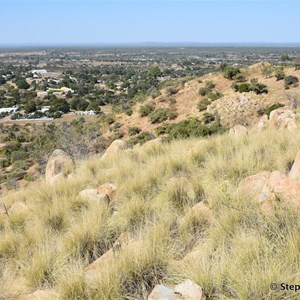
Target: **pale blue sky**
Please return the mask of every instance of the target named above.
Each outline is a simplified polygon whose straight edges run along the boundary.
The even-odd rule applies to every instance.
[[[125,43],[154,41],[159,42],[191,42],[228,43],[257,42],[261,43],[274,42],[300,42],[300,0],[274,0],[250,1],[242,0],[238,1],[216,0],[210,1],[198,0],[190,1],[154,0],[150,1],[144,0],[139,1],[117,0],[106,1],[96,0],[11,0],[0,0],[0,44],[53,44],[86,43]]]

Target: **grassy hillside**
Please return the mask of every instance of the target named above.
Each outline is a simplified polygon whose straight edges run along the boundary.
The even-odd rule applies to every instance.
[[[19,299],[39,289],[49,291],[48,299],[145,299],[157,283],[174,284],[188,278],[203,287],[207,299],[297,299],[297,292],[273,292],[268,288],[271,282],[297,283],[299,279],[300,259],[299,212],[286,205],[283,201],[279,202],[274,213],[265,213],[258,200],[237,189],[240,180],[262,170],[288,172],[300,146],[300,134],[296,131],[267,131],[239,137],[227,134],[211,137],[205,140],[198,139],[180,140],[164,144],[151,144],[141,148],[127,150],[101,161],[97,155],[85,161],[78,161],[75,175],[52,186],[43,181],[33,183],[25,189],[11,193],[0,200],[8,209],[18,201],[25,202],[28,208],[12,214],[8,217],[4,214],[0,215],[0,299]],[[107,181],[117,186],[117,192],[109,205],[96,200],[84,200],[77,195],[86,188],[96,188]],[[114,253],[94,269],[87,266],[112,248]]]

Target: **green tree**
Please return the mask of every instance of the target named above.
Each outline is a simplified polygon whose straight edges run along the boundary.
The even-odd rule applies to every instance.
[[[21,89],[28,89],[30,86],[25,79],[20,78],[19,80],[18,78],[15,82],[18,88]]]

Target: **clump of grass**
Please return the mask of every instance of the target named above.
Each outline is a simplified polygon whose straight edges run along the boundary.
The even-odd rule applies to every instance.
[[[234,138],[227,134],[209,137],[204,140],[198,138],[179,140],[168,143],[159,143],[120,153],[103,161],[94,156],[78,164],[75,177],[50,186],[43,182],[33,183],[31,187],[10,194],[1,200],[8,208],[17,201],[24,201],[29,208],[29,213],[21,217],[5,217],[2,222],[0,233],[0,294],[9,299],[30,293],[39,288],[52,290],[62,299],[146,299],[156,283],[175,284],[188,277],[203,287],[208,299],[267,299],[272,297],[269,288],[270,282],[295,282],[299,276],[299,212],[293,208],[284,206],[284,201],[279,202],[272,215],[263,214],[260,203],[246,194],[237,193],[237,187],[241,179],[263,170],[287,172],[299,149],[300,133],[294,132],[269,130],[264,132]],[[89,187],[95,188],[106,182],[113,182],[117,187],[117,193],[108,206],[97,201],[86,201],[77,196],[80,191]],[[115,257],[92,272],[84,275],[84,268],[112,248]],[[211,219],[191,208],[201,200],[210,208]],[[118,236],[131,236],[117,249],[113,246]],[[292,295],[278,291],[278,298],[287,299]],[[12,293],[16,282],[21,283],[17,293]]]

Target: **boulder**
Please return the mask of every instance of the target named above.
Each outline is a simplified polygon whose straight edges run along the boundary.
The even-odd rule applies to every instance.
[[[112,183],[105,183],[103,184],[102,185],[98,187],[97,192],[99,194],[106,194],[106,195],[110,201],[115,194],[117,190],[116,186]]]
[[[293,205],[296,209],[300,209],[300,183],[294,180],[288,176],[277,171],[271,172],[263,171],[255,175],[250,176],[244,179],[240,183],[239,188],[250,193],[263,203],[263,207],[269,207],[271,203],[276,203],[276,200],[279,199],[283,200],[290,205]]]
[[[182,283],[177,285],[173,288],[167,287],[163,285],[156,285],[152,291],[148,298],[148,300],[205,300],[206,298],[203,292],[203,289],[198,285],[192,282],[192,281],[188,279],[183,282]]]
[[[244,136],[248,133],[246,132],[248,132],[246,127],[242,125],[235,125],[234,127],[230,129],[229,134],[233,136],[239,136],[237,137]]]
[[[277,108],[279,109],[273,110],[270,114],[270,128],[287,129],[290,131],[291,131],[297,128],[297,126],[295,122],[295,115],[292,111],[285,108]]]
[[[8,211],[8,215],[10,216],[16,214],[22,214],[27,212],[28,211],[28,207],[24,202],[20,201],[19,201],[15,203],[10,207],[10,209]]]
[[[158,147],[162,145],[162,139],[160,138],[155,138],[157,139],[153,139],[147,142],[142,145],[142,149],[145,149],[143,150],[153,147]]]
[[[179,299],[176,297],[178,296],[174,294],[174,290],[171,288],[161,285],[156,285],[152,291],[148,298],[148,300],[174,300]]]
[[[198,285],[192,282],[191,280],[187,279],[182,283],[178,285],[175,286],[174,291],[174,292],[182,297],[182,299],[191,300],[199,300],[199,299],[203,300],[206,298],[203,292],[203,289]]]
[[[128,145],[126,141],[122,140],[114,140],[111,145],[107,148],[104,154],[102,155],[101,160],[102,160],[112,155],[120,152],[128,148]]]
[[[46,182],[52,184],[59,179],[63,177],[65,173],[69,173],[73,169],[75,165],[70,155],[63,151],[64,150],[56,149],[52,154],[47,163],[46,168],[45,174],[46,176]]]
[[[268,171],[262,171],[254,175],[249,176],[245,178],[241,181],[239,185],[239,189],[241,189],[247,191],[253,196],[258,197],[261,193],[261,192],[267,181],[270,175],[270,172]]]
[[[85,200],[90,201],[96,201],[94,200],[102,201],[106,203],[109,203],[110,200],[106,193],[99,193],[97,189],[85,189],[79,193],[79,197],[80,197]]]
[[[84,270],[84,272],[88,272],[93,270],[102,268],[110,262],[114,257],[114,251],[111,249],[109,250],[97,259],[87,267]]]

